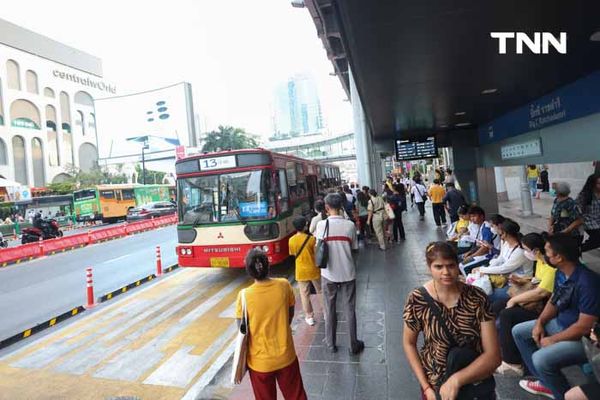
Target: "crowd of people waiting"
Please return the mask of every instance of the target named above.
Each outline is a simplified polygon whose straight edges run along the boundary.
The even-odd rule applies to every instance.
[[[446,227],[447,240],[427,245],[425,256],[432,279],[410,294],[405,304],[403,348],[421,387],[423,399],[495,399],[495,374],[531,377],[519,382],[520,387],[530,393],[556,399],[578,400],[600,398],[600,384],[596,381],[572,389],[562,370],[568,366],[586,366],[590,360],[588,348],[596,346],[600,327],[600,277],[581,262],[581,252],[600,246],[600,174],[591,175],[576,201],[570,197],[568,184],[555,183],[556,198],[547,232],[522,234],[518,223],[500,215],[487,217],[482,207],[467,204],[465,197],[456,187],[450,170],[445,177],[437,176],[429,187],[419,176],[390,178],[384,183],[381,193],[367,187],[345,186],[315,202],[315,215],[310,220],[298,215],[293,222],[297,233],[289,239],[289,254],[295,257],[296,274],[306,324],[313,326],[317,317],[310,297],[315,295],[323,310],[326,349],[337,353],[336,333],[337,321],[336,302],[339,294],[346,315],[350,354],[360,354],[365,344],[356,337],[356,284],[355,261],[361,239],[367,243],[373,238],[382,251],[392,243],[407,239],[401,216],[408,208],[407,195],[424,220],[426,201],[431,200],[436,227]],[[276,399],[276,384],[286,399],[306,399],[290,326],[295,312],[295,297],[289,281],[270,277],[268,257],[262,250],[252,249],[246,257],[246,270],[255,283],[238,294],[236,317],[241,320],[243,295],[248,315],[249,347],[247,361],[252,385],[256,399]],[[322,242],[327,243],[327,268],[319,268],[315,253]],[[585,242],[580,230],[583,226],[589,236]],[[417,346],[419,333],[424,337],[422,348]]]

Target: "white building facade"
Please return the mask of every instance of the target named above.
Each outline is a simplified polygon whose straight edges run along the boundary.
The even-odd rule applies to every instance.
[[[116,88],[103,80],[101,60],[95,57],[0,19],[0,176],[30,187],[42,187],[50,183],[64,180],[71,165],[86,171],[97,165],[98,158],[94,99],[116,95]]]

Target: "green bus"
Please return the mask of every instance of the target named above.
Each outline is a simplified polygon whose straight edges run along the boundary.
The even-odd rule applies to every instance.
[[[130,209],[149,203],[159,201],[175,201],[175,186],[169,185],[113,184],[115,185],[98,185],[94,187],[78,190],[73,193],[73,201],[76,218],[77,222],[92,221],[114,222],[125,217]]]

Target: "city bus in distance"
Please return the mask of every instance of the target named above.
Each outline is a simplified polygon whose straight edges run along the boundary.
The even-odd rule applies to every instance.
[[[251,248],[262,248],[272,264],[280,263],[288,257],[288,240],[294,232],[292,221],[295,216],[301,215],[310,216],[315,199],[326,190],[340,185],[340,173],[338,167],[259,149],[251,149],[227,151],[190,156],[176,161],[178,212],[178,242],[177,251],[179,265],[183,267],[223,267],[244,268],[244,257]]]
[[[149,203],[159,201],[168,201],[175,200],[175,187],[168,185],[115,184],[108,185],[98,185],[90,188],[78,190],[73,193],[73,202],[77,222],[90,221],[94,221],[113,222],[125,218],[129,209]]]

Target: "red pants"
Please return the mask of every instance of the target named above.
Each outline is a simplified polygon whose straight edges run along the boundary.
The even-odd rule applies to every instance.
[[[256,400],[277,400],[277,395],[276,382],[278,385],[283,395],[286,400],[306,400],[307,396],[304,389],[298,361],[297,357],[294,362],[288,366],[279,370],[266,373],[258,372],[249,369],[250,378]]]

